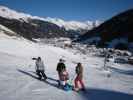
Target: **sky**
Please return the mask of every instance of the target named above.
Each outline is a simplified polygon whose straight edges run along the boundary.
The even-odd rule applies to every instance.
[[[102,20],[102,21],[106,20],[123,11],[125,11],[132,8],[133,10],[133,0],[0,0],[0,5],[6,6],[12,9],[26,13],[37,16],[43,17],[47,17],[60,18],[66,20],[73,20],[84,21],[89,20],[93,21],[98,20]]]

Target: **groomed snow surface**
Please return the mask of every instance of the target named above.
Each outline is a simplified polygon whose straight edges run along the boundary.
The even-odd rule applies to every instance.
[[[31,42],[22,38],[10,37],[1,33],[0,36],[0,100],[133,100],[133,67],[129,65],[122,65],[111,63],[109,64],[110,68],[109,71],[104,71],[102,70],[103,64],[103,59],[101,58],[90,56],[82,55],[80,54],[74,55],[71,51],[56,47],[34,43]],[[72,91],[65,91],[61,89],[57,88],[57,82],[58,76],[56,70],[56,66],[60,58],[62,58],[66,60],[65,64],[66,62],[67,69],[70,75],[70,78],[73,78],[75,74],[74,72],[76,64],[76,62],[82,62],[82,63],[84,67],[84,80],[86,87],[86,92],[79,92],[79,93]],[[46,68],[46,73],[49,78],[46,82],[37,80],[36,78],[34,61],[30,59],[33,57],[38,57],[36,56],[40,56],[43,58]],[[108,77],[109,73],[112,76]]]

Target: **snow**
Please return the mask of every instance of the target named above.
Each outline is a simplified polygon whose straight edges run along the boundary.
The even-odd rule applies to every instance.
[[[57,18],[52,18],[48,17],[43,20],[50,22],[51,22],[58,25],[58,26],[63,27],[67,30],[81,30],[79,29],[85,30],[89,30],[93,28],[94,27],[95,27],[99,26],[102,22],[97,20],[96,22],[90,21],[81,22],[79,21],[65,21],[61,19]]]
[[[71,100],[125,100],[133,100],[133,70],[132,66],[124,64],[123,65],[113,63],[109,63],[108,66],[109,70],[105,71],[104,69],[103,71],[103,63],[104,59],[102,58],[86,55],[80,54],[82,53],[75,54],[70,50],[52,46],[50,46],[46,44],[42,44],[34,43],[23,38],[13,37],[8,36],[2,33],[0,35],[0,91],[0,99],[3,100]],[[73,78],[75,75],[75,67],[77,62],[82,62],[82,63],[84,67],[84,80],[86,87],[86,92],[81,92],[77,93],[73,91],[67,91],[67,92],[61,89],[57,88],[57,82],[58,76],[56,70],[56,66],[60,58],[61,58],[65,59],[65,63],[67,67],[67,69],[70,75],[70,78]],[[35,68],[34,61],[30,59],[33,57],[39,57],[37,56],[41,56],[44,61],[46,68],[46,74],[49,78],[46,82],[40,81],[36,79]],[[109,73],[110,77],[107,77]]]
[[[44,19],[37,16],[32,16],[32,15],[19,12],[16,11],[4,6],[0,6],[0,16],[11,19],[15,19],[19,20],[22,19],[26,21],[27,21],[28,18],[39,19],[41,20]]]
[[[16,19],[21,21],[22,20],[26,21],[27,22],[28,22],[28,18],[35,19],[37,19],[50,22],[55,24],[61,27],[63,27],[67,30],[81,30],[79,29],[85,30],[89,30],[93,28],[94,27],[98,26],[103,22],[96,20],[95,22],[91,21],[79,22],[81,21],[65,21],[61,19],[57,18],[52,18],[50,17],[44,18],[37,16],[33,16],[29,14],[21,13],[23,12],[18,12],[9,8],[4,6],[0,6],[0,16],[11,19]]]
[[[4,26],[0,24],[0,31],[5,33],[6,32],[7,33],[8,31],[8,34],[12,35],[16,35],[16,33]]]

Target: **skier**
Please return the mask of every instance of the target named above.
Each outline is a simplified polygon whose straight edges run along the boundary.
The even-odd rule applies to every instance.
[[[37,57],[39,58],[33,58],[33,60],[36,60],[35,65],[36,63],[36,67],[35,67],[37,75],[38,75],[40,80],[41,80],[43,76],[44,80],[48,79],[47,78],[46,74],[45,76],[45,71],[44,64],[41,58],[42,57]]]
[[[78,84],[79,82],[81,86],[81,90],[85,91],[85,86],[83,80],[83,67],[81,63],[78,63],[76,67],[75,71],[77,75],[74,81],[75,85],[74,89],[75,91],[79,91],[80,89]]]
[[[68,72],[66,71],[66,67],[64,63],[66,61],[62,59],[60,59],[58,64],[57,65],[56,72],[57,70],[58,74],[59,79],[58,84],[59,86],[67,84],[66,83],[67,78],[68,80]]]

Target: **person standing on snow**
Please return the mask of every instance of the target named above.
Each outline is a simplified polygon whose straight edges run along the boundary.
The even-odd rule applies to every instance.
[[[32,59],[37,61],[35,62],[36,66],[37,67],[35,67],[37,75],[39,76],[39,79],[42,79],[42,76],[46,81],[47,77],[45,73],[45,69],[44,64],[41,58],[41,57],[36,58],[38,59]]]
[[[83,80],[83,67],[81,63],[78,63],[76,67],[75,71],[77,75],[74,81],[75,85],[74,89],[75,91],[79,91],[80,88],[79,87],[78,83],[80,83],[82,91],[83,90],[85,90],[85,86]]]
[[[58,64],[57,65],[56,71],[58,72],[59,81],[59,85],[58,83],[59,87],[61,85],[61,81],[65,81],[66,77],[64,76],[64,72],[67,76],[66,71],[66,67],[64,63],[65,61],[62,59],[60,59]]]

